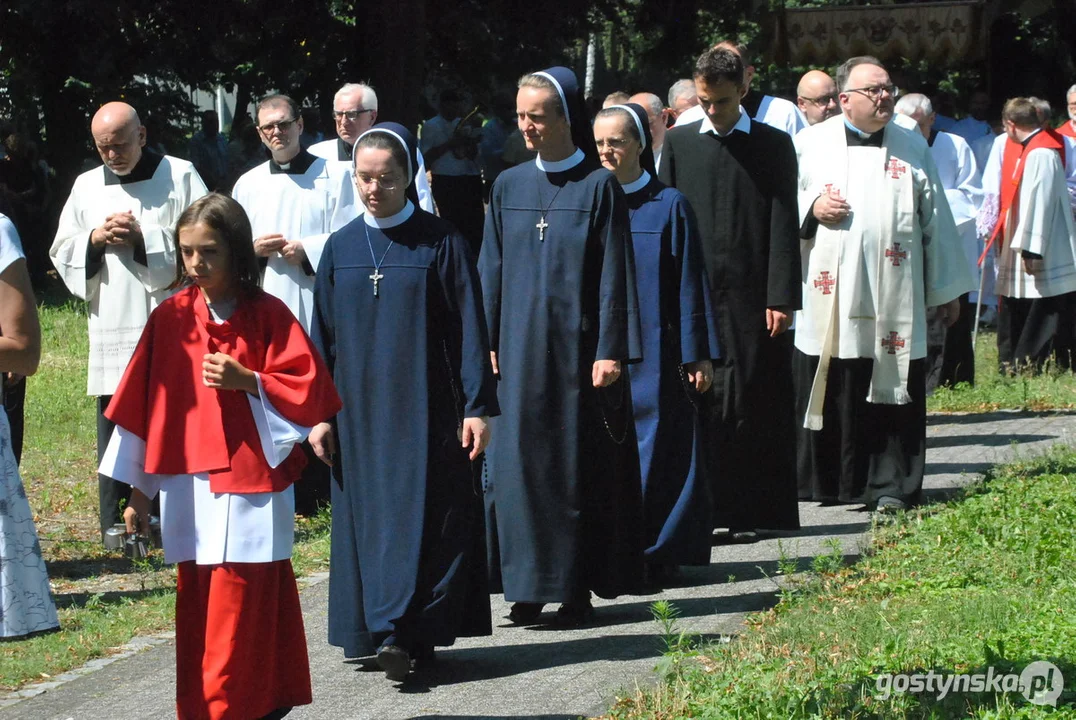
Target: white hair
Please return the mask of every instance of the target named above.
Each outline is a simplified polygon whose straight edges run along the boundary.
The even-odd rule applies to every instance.
[[[1074,84],[1067,90],[1066,97],[1066,102],[1068,97],[1074,94],[1076,94],[1076,84]]]
[[[929,97],[920,93],[910,93],[901,97],[897,102],[895,106],[895,111],[906,116],[912,117],[919,113],[925,118],[934,114],[932,103]]]
[[[370,86],[362,83],[346,83],[335,93],[334,99],[343,94],[349,94],[358,91],[362,91],[362,104],[364,109],[374,110],[378,110],[378,102],[376,94]]]
[[[674,108],[677,98],[691,96],[695,96],[696,92],[695,84],[693,80],[684,78],[677,81],[671,86],[668,95],[668,105]]]

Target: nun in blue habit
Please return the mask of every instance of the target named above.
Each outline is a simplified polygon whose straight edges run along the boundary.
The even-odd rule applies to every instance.
[[[518,624],[541,623],[544,603],[560,603],[555,623],[576,626],[592,616],[591,593],[610,598],[639,589],[642,573],[641,492],[627,365],[640,359],[638,312],[626,199],[614,177],[597,160],[589,121],[575,75],[566,68],[557,67],[522,77],[517,95],[518,124],[529,149],[538,152],[537,160],[507,169],[493,185],[479,265],[502,412],[493,425],[494,437],[486,458],[486,511],[492,585],[513,605],[509,619]]]
[[[490,635],[491,627],[480,488],[475,488],[470,463],[489,441],[487,419],[498,411],[480,284],[469,244],[449,223],[419,208],[413,181],[417,165],[415,138],[401,125],[383,122],[360,136],[353,152],[354,178],[365,212],[329,238],[316,276],[312,338],[331,369],[344,406],[332,425],[324,424],[311,432],[311,443],[318,455],[333,462],[328,639],[350,658],[374,655],[390,680],[402,680],[410,671],[412,662],[432,659],[433,646],[450,646],[458,636]]]
[[[631,390],[642,480],[647,569],[651,583],[662,584],[681,565],[709,565],[711,551],[712,503],[704,463],[711,461],[701,428],[699,411],[713,378],[712,360],[719,357],[718,335],[695,217],[684,195],[657,180],[647,114],[639,104],[611,106],[597,113],[592,131],[602,165],[613,172],[627,196],[638,292],[643,361],[630,367]]]

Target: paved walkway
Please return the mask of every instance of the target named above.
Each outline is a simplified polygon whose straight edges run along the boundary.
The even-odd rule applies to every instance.
[[[685,572],[685,586],[654,595],[597,603],[596,624],[578,631],[558,631],[514,628],[501,619],[508,611],[501,598],[494,598],[495,629],[492,638],[468,639],[439,654],[441,661],[436,670],[401,685],[386,682],[382,673],[342,659],[342,653],[326,644],[327,582],[313,583],[302,594],[314,687],[314,704],[294,711],[288,719],[385,720],[408,718],[530,718],[571,719],[603,713],[619,690],[654,682],[653,668],[660,651],[659,634],[647,608],[654,599],[667,599],[680,609],[683,629],[709,635],[737,633],[745,614],[773,606],[777,587],[765,576],[774,574],[779,556],[797,557],[804,568],[816,554],[831,552],[825,541],[837,537],[845,554],[854,560],[866,542],[868,514],[845,507],[824,507],[801,503],[802,530],[750,545],[715,546],[711,566]],[[0,720],[91,720],[111,718],[174,718],[174,647],[167,641],[1,710]],[[1076,442],[1076,414],[993,414],[931,417],[928,422],[927,496],[935,500],[995,464],[1013,458],[1014,447],[1024,457],[1041,452],[1054,444]]]

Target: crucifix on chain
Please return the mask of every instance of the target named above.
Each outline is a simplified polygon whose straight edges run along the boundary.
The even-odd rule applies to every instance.
[[[383,274],[380,274],[378,269],[375,269],[375,272],[368,277],[372,280],[373,284],[373,291],[374,297],[379,297],[379,281],[385,277]]]
[[[544,214],[538,222],[535,227],[539,229],[540,233],[540,242],[544,242],[544,233],[545,229],[550,226],[545,221]]]

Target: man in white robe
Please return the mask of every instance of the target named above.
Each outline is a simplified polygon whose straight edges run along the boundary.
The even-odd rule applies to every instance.
[[[978,276],[978,260],[982,252],[975,224],[982,198],[981,179],[970,145],[961,137],[934,129],[935,112],[929,97],[918,93],[911,93],[901,97],[896,104],[896,112],[915,121],[916,128],[926,139],[959,234],[969,270],[974,278]],[[927,383],[928,392],[938,385],[954,386],[960,382],[974,383],[974,353],[972,345],[972,325],[974,321],[974,307],[978,294],[977,290],[960,297],[960,316],[955,324],[948,328],[928,311],[928,342]],[[937,343],[931,339],[937,334]]]
[[[346,83],[334,95],[333,110],[337,138],[323,141],[310,146],[309,151],[312,155],[331,161],[338,161],[346,163],[349,173],[351,171],[352,149],[359,136],[368,130],[376,123],[378,115],[378,101],[376,93],[369,85],[357,83]],[[418,169],[415,176],[415,184],[421,208],[431,213],[435,211],[432,193],[421,153],[419,153]],[[359,211],[364,210],[360,204]]]
[[[974,92],[970,99],[968,109],[969,115],[961,119],[953,121],[949,127],[939,127],[939,129],[964,138],[967,142],[971,143],[983,136],[990,136],[994,134],[992,127],[987,120],[990,103],[990,96],[985,90],[979,89]]]
[[[78,176],[62,211],[50,255],[60,277],[72,294],[89,303],[89,351],[87,394],[97,397],[98,461],[106,448],[114,426],[102,415],[128,363],[152,309],[167,296],[176,276],[176,258],[172,228],[184,210],[208,191],[190,162],[145,150],[146,132],[132,106],[112,101],[99,109],[91,122],[91,133],[103,164]],[[119,502],[129,496],[129,488],[102,474],[99,478],[100,526],[102,533],[121,519]]]
[[[818,70],[810,70],[802,76],[797,86],[797,106],[809,126],[822,122],[840,113],[837,88],[833,79],[825,72]]]
[[[1063,368],[1071,367],[1071,355],[1076,349],[1072,315],[1076,305],[1076,242],[1072,212],[1063,162],[1068,150],[1065,139],[1052,130],[1042,127],[1043,119],[1032,98],[1015,98],[1008,101],[1002,114],[1007,139],[1001,163],[1001,192],[998,224],[991,236],[991,252],[995,252],[998,270],[997,291],[1002,298],[998,316],[999,363],[1003,372],[1023,367],[1036,371],[1051,359]]]
[[[925,463],[925,402],[926,308],[940,306],[951,324],[959,317],[959,297],[974,287],[945,195],[927,145],[920,134],[892,123],[895,90],[885,69],[874,57],[855,57],[842,64],[837,75],[842,115],[811,127],[795,138],[799,163],[801,231],[804,275],[803,306],[796,319],[794,375],[797,386],[797,410],[803,424],[797,445],[801,499],[857,503],[884,510],[905,508],[920,500]]]
[[[750,118],[785,132],[794,137],[800,131],[806,127],[806,120],[795,104],[787,100],[767,95],[751,90],[750,85],[756,71],[751,61],[746,46],[730,41],[723,41],[716,44],[714,48],[725,48],[739,55],[745,68],[745,93],[740,103]],[[705,118],[706,114],[701,106],[697,105],[688,109],[678,116],[675,127],[699,121]]]
[[[670,115],[675,119],[692,107],[698,106],[698,100],[693,78],[683,78],[676,81],[670,88],[668,94],[668,106]]]
[[[263,142],[273,155],[271,159],[247,172],[237,180],[231,195],[243,206],[251,222],[256,255],[266,261],[262,288],[283,301],[308,332],[312,316],[314,277],[324,244],[330,233],[342,227],[357,216],[358,208],[347,164],[316,157],[301,147],[302,119],[294,101],[284,95],[271,95],[259,102],[257,110],[257,125]]]

